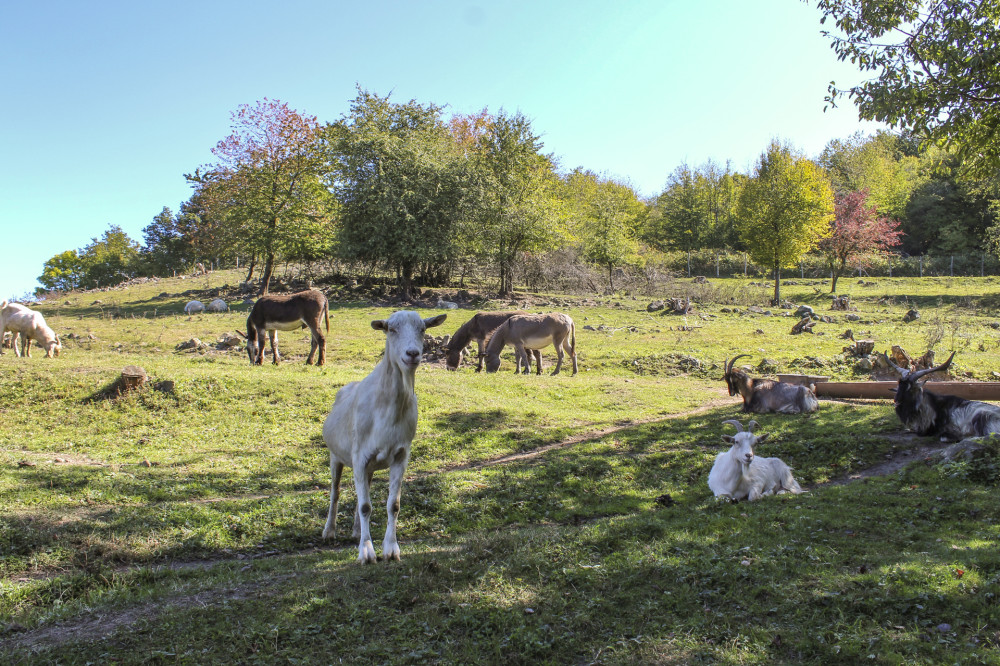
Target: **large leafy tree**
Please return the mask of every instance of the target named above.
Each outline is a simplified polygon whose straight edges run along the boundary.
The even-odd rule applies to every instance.
[[[339,251],[344,258],[376,264],[381,263],[396,271],[402,288],[409,289],[418,271],[432,282],[442,279],[461,247],[456,224],[461,214],[463,174],[461,155],[441,114],[441,108],[433,104],[391,102],[390,98],[359,89],[349,114],[324,129],[324,137],[328,160],[332,167],[332,186],[340,206],[338,241]]]
[[[867,202],[883,214],[898,219],[902,217],[911,193],[920,182],[919,169],[920,161],[915,149],[905,138],[888,132],[881,131],[873,136],[866,136],[859,132],[845,139],[834,139],[827,144],[817,161],[827,172],[836,195],[840,196],[852,192],[868,190]]]
[[[816,164],[795,153],[788,147],[774,140],[758,159],[752,176],[743,186],[737,206],[741,238],[754,262],[770,268],[774,279],[774,304],[780,303],[780,282],[781,268],[794,265],[804,253],[815,247],[819,240],[828,234],[834,211],[833,193],[827,178]]]
[[[330,195],[322,181],[326,166],[319,146],[319,126],[316,117],[300,114],[281,101],[265,99],[252,105],[242,105],[232,115],[232,134],[218,143],[212,151],[218,162],[200,168],[187,176],[195,187],[199,203],[211,217],[222,220],[229,229],[229,234],[252,259],[263,261],[261,292],[267,294],[276,259],[286,250],[310,238],[325,241],[329,237],[324,232],[329,221]]]
[[[54,256],[45,262],[43,266],[43,273],[37,280],[47,289],[51,289],[63,291],[69,291],[79,288],[84,280],[84,264],[76,250],[68,250]]]
[[[563,191],[568,191],[570,214],[575,219],[574,229],[578,235],[586,258],[607,270],[610,288],[614,291],[614,270],[624,266],[640,266],[644,263],[638,238],[638,234],[646,216],[647,207],[630,184],[613,178],[601,178],[592,172],[576,169],[567,177]]]
[[[832,275],[831,293],[835,293],[839,277],[844,274],[848,266],[867,265],[874,259],[885,254],[900,243],[899,222],[878,214],[876,207],[868,204],[869,194],[867,190],[844,193],[836,198],[835,215],[830,234],[820,242],[820,248],[825,256]]]
[[[888,3],[865,0],[816,0],[824,24],[831,19],[836,28],[826,32],[839,59],[853,62],[863,72],[873,73],[874,77],[844,90],[831,83],[827,100],[833,104],[846,93],[856,103],[860,118],[884,122],[891,126],[909,129],[926,139],[955,146],[969,171],[987,174],[1000,167],[1000,11],[1000,0],[894,0]]]
[[[522,253],[550,250],[564,232],[555,193],[558,183],[551,159],[540,153],[542,143],[531,127],[530,121],[520,113],[510,114],[502,111],[485,121],[482,131],[474,133],[474,144],[470,151],[470,176],[464,202],[469,222],[475,226],[478,239],[476,247],[498,272],[500,294],[509,294],[513,289],[514,267]]]

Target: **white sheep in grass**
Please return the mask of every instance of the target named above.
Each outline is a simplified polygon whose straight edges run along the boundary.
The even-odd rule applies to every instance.
[[[218,313],[225,312],[229,310],[227,303],[222,299],[218,298],[213,300],[205,307],[208,312]]]
[[[399,510],[402,480],[407,465],[418,416],[416,395],[414,391],[415,373],[422,359],[425,328],[441,325],[447,316],[443,314],[423,320],[417,312],[397,311],[386,320],[371,321],[372,328],[386,332],[385,354],[372,372],[362,380],[349,383],[339,390],[323,427],[323,437],[329,449],[332,481],[330,507],[322,535],[324,539],[335,536],[341,476],[345,466],[352,468],[357,498],[352,536],[360,538],[358,563],[372,563],[377,560],[370,532],[371,501],[370,486],[375,470],[389,468],[388,519],[382,550],[383,560],[400,560],[400,551],[396,537],[396,521]]]
[[[778,458],[763,458],[755,455],[754,447],[768,438],[770,434],[754,435],[753,430],[757,424],[754,420],[749,421],[746,432],[740,422],[735,420],[727,420],[722,423],[736,426],[737,431],[736,435],[722,435],[723,440],[733,445],[729,450],[718,455],[709,475],[708,482],[710,488],[716,497],[727,497],[733,500],[747,499],[752,501],[768,495],[788,492],[798,494],[804,492],[794,478],[788,465]]]
[[[59,355],[61,348],[61,342],[58,336],[47,324],[42,314],[19,303],[13,303],[3,300],[0,304],[0,335],[6,331],[11,331],[12,335],[11,343],[16,356],[23,356],[30,357],[30,347],[33,340],[41,347],[45,349],[46,357],[51,358]],[[20,339],[20,349],[18,343]]]
[[[197,300],[192,300],[187,303],[184,307],[184,312],[190,315],[196,313],[202,312],[206,310],[204,303]]]

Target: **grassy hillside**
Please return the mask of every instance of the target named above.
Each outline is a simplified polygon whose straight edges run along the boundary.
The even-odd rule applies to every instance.
[[[428,361],[416,374],[421,417],[403,495],[399,531],[403,562],[359,567],[350,533],[354,489],[345,491],[336,542],[319,539],[329,500],[329,467],[320,427],[338,388],[367,374],[381,355],[383,339],[369,324],[396,308],[359,288],[325,287],[333,298],[326,367],[304,366],[309,332],[278,334],[285,364],[250,368],[244,350],[216,348],[220,336],[243,328],[248,308],[238,293],[239,274],[218,272],[204,277],[151,281],[106,291],[69,294],[36,306],[64,340],[57,359],[0,357],[0,663],[763,663],[1000,663],[1000,563],[996,455],[975,462],[939,465],[929,453],[939,444],[903,432],[889,401],[824,401],[813,416],[756,416],[770,440],[758,453],[785,459],[809,493],[736,504],[716,502],[705,483],[728,418],[745,418],[721,381],[723,359],[744,352],[778,370],[864,379],[841,336],[846,329],[884,349],[897,344],[913,354],[956,351],[956,374],[988,382],[1000,368],[1000,281],[994,278],[883,279],[840,283],[858,310],[833,313],[821,281],[792,280],[782,294],[835,320],[816,323],[815,333],[791,336],[792,311],[765,306],[770,288],[740,280],[681,281],[658,298],[689,295],[697,307],[687,316],[647,311],[651,298],[524,295],[478,307],[566,311],[576,320],[581,374],[514,376],[509,353],[498,375],[448,371]],[[141,365],[151,378],[145,388],[118,398],[109,390],[125,365]],[[378,546],[384,526],[385,472],[375,475],[373,528]],[[187,316],[185,302],[225,297],[231,312]],[[476,310],[459,309],[433,334],[450,334]],[[193,337],[206,344],[191,351],[176,348]],[[902,316],[913,307],[921,318],[905,324]]]

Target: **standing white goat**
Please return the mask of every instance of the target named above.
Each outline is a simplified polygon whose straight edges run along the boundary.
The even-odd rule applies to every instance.
[[[764,458],[755,456],[754,447],[768,438],[770,434],[754,435],[753,430],[757,424],[754,420],[749,421],[746,432],[740,422],[735,420],[727,420],[722,423],[736,426],[737,431],[736,435],[722,435],[723,440],[733,445],[729,450],[718,455],[709,475],[708,482],[710,488],[716,497],[727,497],[733,500],[747,499],[752,502],[766,495],[788,493],[798,494],[804,492],[793,477],[790,467],[778,458]]]
[[[385,356],[367,377],[357,382],[351,382],[339,390],[323,427],[323,437],[329,449],[332,481],[330,509],[322,535],[324,539],[335,536],[341,476],[345,466],[352,467],[357,498],[352,535],[360,539],[358,563],[372,563],[377,560],[370,533],[371,500],[369,487],[375,470],[389,468],[388,518],[382,551],[383,560],[400,560],[400,551],[396,537],[396,521],[400,506],[401,486],[417,424],[417,401],[414,389],[415,373],[422,360],[424,331],[445,322],[445,314],[425,319],[412,311],[397,311],[386,320],[371,321],[372,328],[386,332]]]

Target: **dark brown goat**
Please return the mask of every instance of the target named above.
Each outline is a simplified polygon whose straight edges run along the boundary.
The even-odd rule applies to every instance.
[[[749,357],[749,354],[742,354],[725,363],[725,379],[731,396],[738,394],[743,398],[743,411],[757,413],[778,413],[791,414],[817,411],[818,401],[812,387],[793,384],[767,379],[749,377],[746,373],[734,368],[736,360],[743,357]]]
[[[291,294],[269,294],[261,296],[253,306],[247,320],[247,352],[252,365],[262,365],[265,330],[270,341],[273,363],[278,364],[280,360],[277,344],[277,331],[292,331],[308,327],[311,332],[311,348],[305,364],[312,364],[314,355],[319,350],[317,366],[323,366],[325,362],[326,340],[320,329],[320,318],[325,320],[326,333],[329,333],[328,301],[324,294],[317,290],[307,290]]]

